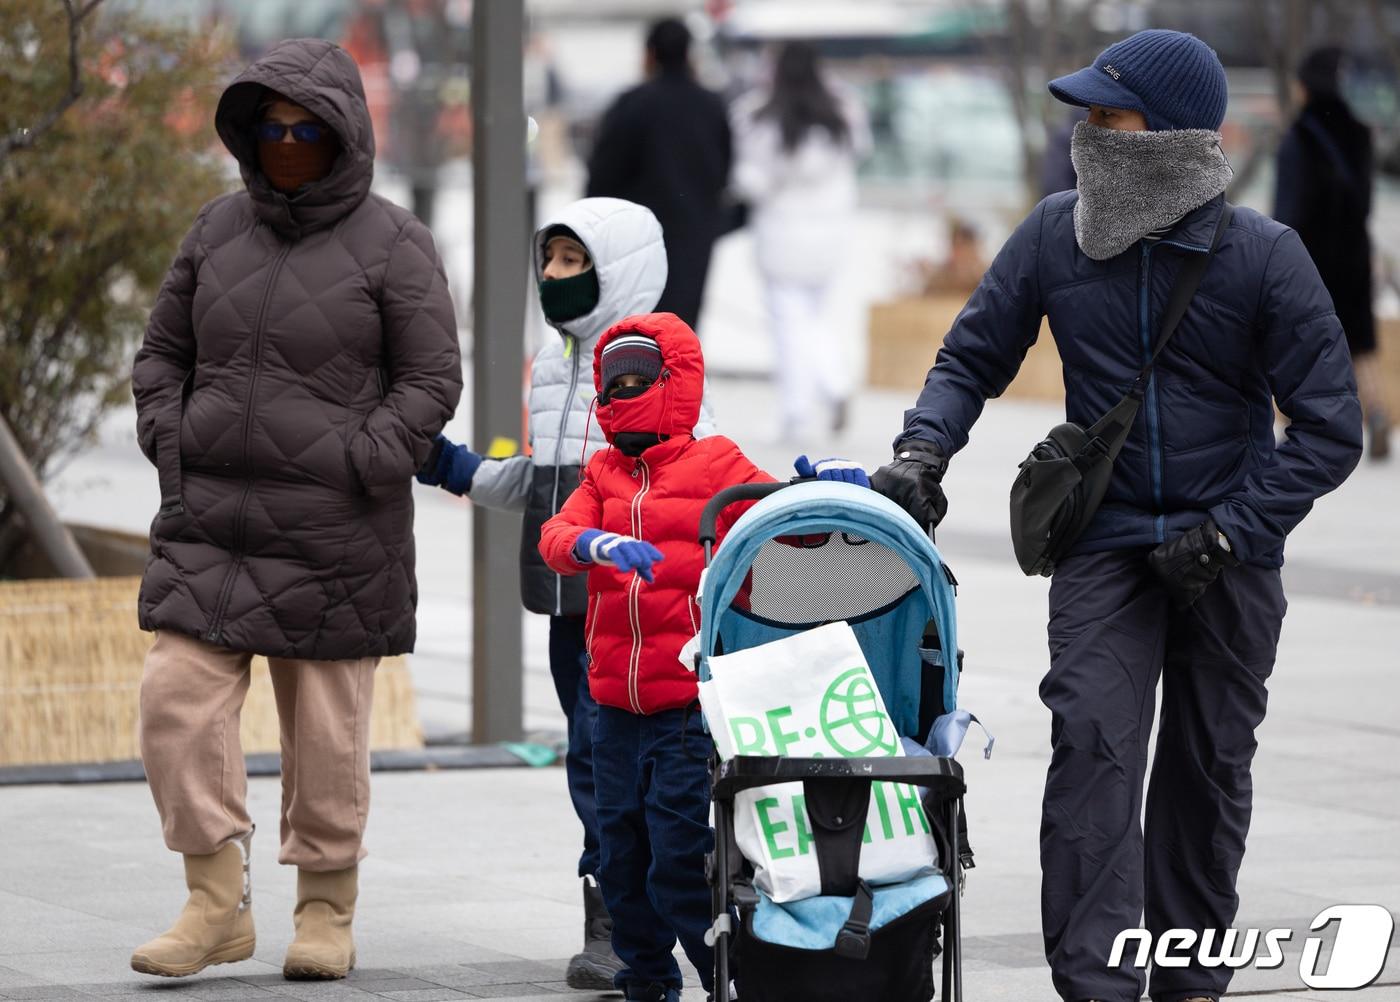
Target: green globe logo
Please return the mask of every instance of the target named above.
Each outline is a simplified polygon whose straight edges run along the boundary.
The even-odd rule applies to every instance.
[[[897,737],[890,722],[881,709],[878,694],[867,668],[862,666],[845,671],[829,686],[823,697],[820,709],[821,730],[831,747],[843,757],[891,756],[897,753]]]

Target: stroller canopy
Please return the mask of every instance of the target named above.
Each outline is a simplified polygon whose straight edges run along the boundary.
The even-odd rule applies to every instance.
[[[832,621],[847,620],[854,629],[898,732],[913,735],[918,724],[924,674],[919,649],[927,622],[933,620],[944,652],[942,705],[945,712],[956,708],[958,677],[954,581],[931,539],[905,511],[875,491],[846,484],[817,481],[792,484],[759,501],[734,524],[701,581],[701,680],[708,679],[708,656],[768,642]],[[751,602],[734,604],[751,570],[753,574]]]

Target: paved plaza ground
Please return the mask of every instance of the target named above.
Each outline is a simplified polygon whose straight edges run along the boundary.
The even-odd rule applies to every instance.
[[[177,992],[205,1002],[234,1002],[279,994],[306,1000],[366,1001],[366,993],[406,1002],[502,997],[546,999],[562,994],[564,962],[580,941],[581,909],[574,871],[579,831],[568,807],[562,768],[377,773],[356,930],[360,968],[342,985],[290,985],[277,973],[289,935],[295,875],[275,863],[276,780],[251,782],[252,813],[262,830],[255,840],[254,895],[260,940],[256,959],[176,983],[143,978],[126,968],[130,948],[166,926],[183,901],[178,858],[163,849],[155,811],[141,783],[0,788],[0,999],[75,1000],[97,996]],[[1323,500],[1290,543],[1286,577],[1291,599],[1255,771],[1256,805],[1237,928],[1294,928],[1285,965],[1274,971],[1244,970],[1235,977],[1238,997],[1327,999],[1334,993],[1305,993],[1296,968],[1310,920],[1333,903],[1377,903],[1400,910],[1400,728],[1393,711],[1400,697],[1400,535],[1395,528],[1400,466],[1363,467],[1339,493]],[[1015,568],[1004,528],[1005,486],[1021,452],[1057,416],[1054,408],[995,401],[948,476],[951,515],[939,543],[961,580],[959,615],[967,663],[961,702],[981,715],[998,738],[992,759],[966,753],[971,833],[979,857],[965,896],[967,995],[974,1002],[1038,1002],[1054,998],[1039,939],[1037,846],[1041,787],[1048,758],[1048,715],[1035,694],[1045,663],[1045,581],[1024,579]],[[428,731],[445,736],[467,720],[467,525],[465,504],[438,492],[420,491],[418,509],[423,611],[415,678]],[[780,474],[795,451],[754,434],[773,404],[767,386],[744,380],[717,383],[722,421],[768,469]],[[883,459],[906,398],[899,393],[866,393],[857,403],[851,432],[831,449],[875,465]],[[526,723],[537,735],[557,735],[563,726],[547,676],[542,620],[527,620]],[[1394,950],[1380,983],[1353,996],[1369,1002],[1400,998],[1400,959]],[[145,471],[110,467],[120,481]]]

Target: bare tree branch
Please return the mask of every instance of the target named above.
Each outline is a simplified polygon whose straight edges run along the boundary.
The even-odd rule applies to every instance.
[[[80,40],[82,23],[104,0],[89,0],[76,6],[73,0],[62,0],[68,23],[69,55],[68,59],[69,77],[68,89],[59,99],[33,126],[20,128],[0,138],[0,165],[14,152],[32,147],[40,137],[52,128],[69,108],[80,98],[83,92],[80,59]]]

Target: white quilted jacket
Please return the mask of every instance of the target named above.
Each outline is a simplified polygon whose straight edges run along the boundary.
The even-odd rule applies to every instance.
[[[607,329],[627,316],[652,312],[667,280],[667,262],[661,227],[649,209],[621,199],[596,197],[573,202],[547,221],[535,235],[533,251],[537,281],[542,271],[544,235],[550,228],[563,225],[575,233],[588,251],[598,275],[599,303],[588,315],[555,326],[560,336],[541,350],[532,363],[528,408],[531,454],[484,461],[473,477],[470,498],[476,503],[525,513],[522,541],[522,598],[528,610],[558,615],[584,613],[584,578],[564,580],[547,568],[537,550],[539,527],[560,508],[578,482],[578,470],[606,442],[596,422],[588,419],[595,392],[592,380],[592,355],[598,338]],[[714,434],[714,420],[707,386],[696,437]]]

